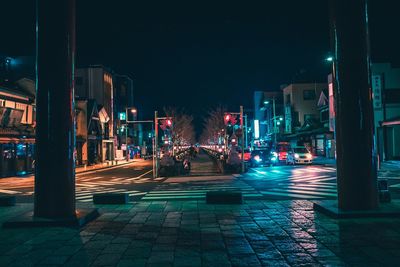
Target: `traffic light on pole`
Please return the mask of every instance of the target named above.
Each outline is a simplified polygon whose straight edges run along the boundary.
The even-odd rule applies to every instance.
[[[169,127],[172,126],[172,120],[171,119],[167,119],[166,122],[168,127],[169,125]]]
[[[225,114],[224,117],[224,121],[225,125],[228,125],[231,119],[231,114]]]

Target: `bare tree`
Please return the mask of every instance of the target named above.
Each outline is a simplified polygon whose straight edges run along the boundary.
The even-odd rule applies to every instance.
[[[172,138],[175,145],[188,145],[196,143],[195,136],[195,132],[193,124],[193,116],[185,114],[184,110],[179,110],[173,107],[164,107],[164,111],[167,117],[171,117],[173,122],[172,133]]]
[[[225,130],[224,119],[224,115],[226,111],[225,107],[219,106],[213,109],[212,109],[208,112],[208,116],[205,120],[203,125],[204,125],[203,133],[202,133],[200,141],[204,144],[215,143],[217,143],[219,135],[224,134],[223,131]]]

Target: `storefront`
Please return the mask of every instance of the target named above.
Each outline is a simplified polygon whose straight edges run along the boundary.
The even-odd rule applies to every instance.
[[[380,123],[380,127],[377,128],[377,141],[378,153],[380,156],[380,160],[400,160],[400,117],[397,117],[390,120],[387,120]]]
[[[0,153],[1,157],[0,162],[0,177],[21,176],[34,172],[34,166],[35,142],[34,138],[26,138],[0,137]]]
[[[314,156],[320,156],[330,158],[335,158],[335,144],[334,137],[332,132],[325,128],[321,128],[319,129],[309,130],[286,136],[286,139],[290,141],[291,146],[304,146],[308,148]]]

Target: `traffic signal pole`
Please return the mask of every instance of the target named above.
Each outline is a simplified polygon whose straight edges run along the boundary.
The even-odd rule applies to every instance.
[[[240,126],[242,131],[241,140],[241,155],[242,153],[241,160],[241,165],[242,173],[246,172],[245,171],[244,153],[244,134],[243,113],[243,106],[240,106]]]
[[[154,126],[155,124],[154,133],[154,146],[153,146],[155,153],[155,176],[157,179],[158,175],[158,111],[155,111],[154,120]]]

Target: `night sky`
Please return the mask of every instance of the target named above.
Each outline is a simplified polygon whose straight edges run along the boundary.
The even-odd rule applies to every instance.
[[[329,29],[327,1],[227,1],[223,0],[205,1],[111,1],[77,0],[77,65],[102,64],[122,74],[127,74],[135,78],[136,83],[135,100],[143,117],[150,117],[154,109],[161,110],[163,106],[178,106],[183,107],[197,118],[201,117],[209,107],[223,104],[233,111],[243,104],[250,109],[252,105],[251,99],[253,90],[278,90],[281,84],[289,83],[305,70],[316,80],[324,80],[330,68],[323,60],[329,52]],[[25,55],[34,55],[34,35],[34,1],[14,1],[1,1],[0,8],[2,12],[0,19],[1,31],[0,54]],[[376,1],[370,1],[370,21],[372,57],[375,62],[389,61],[400,66],[399,4],[394,1]],[[201,120],[197,120],[197,127],[201,126]]]

